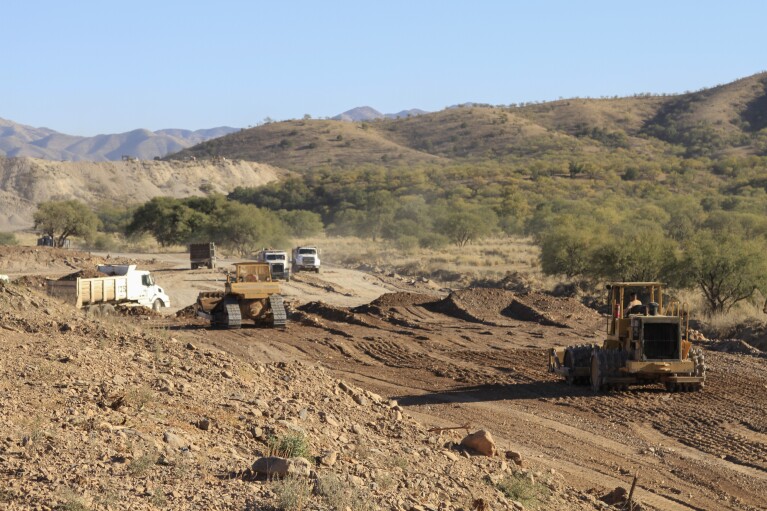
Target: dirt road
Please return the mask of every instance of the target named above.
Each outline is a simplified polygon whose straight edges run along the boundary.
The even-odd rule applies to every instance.
[[[568,481],[579,488],[605,490],[629,485],[634,474],[639,474],[638,497],[643,504],[659,510],[722,509],[747,510],[764,509],[767,494],[767,358],[706,351],[709,368],[706,388],[700,393],[667,393],[661,386],[597,395],[586,389],[567,386],[546,372],[546,349],[555,345],[600,341],[603,318],[574,301],[535,293],[523,297],[501,290],[473,290],[457,292],[446,298],[435,286],[332,267],[319,275],[301,274],[283,288],[285,296],[294,303],[289,324],[285,331],[252,327],[233,331],[211,331],[201,320],[168,316],[157,325],[171,329],[180,340],[213,345],[250,361],[315,360],[358,385],[394,399],[425,424],[440,426],[470,425],[491,430],[502,448],[520,451],[525,458],[563,474]],[[171,312],[193,303],[198,291],[223,288],[223,272],[207,270],[186,270],[184,257],[159,256],[154,273],[175,302]]]

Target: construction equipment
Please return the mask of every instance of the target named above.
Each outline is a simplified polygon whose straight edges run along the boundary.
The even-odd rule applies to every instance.
[[[265,262],[269,264],[271,269],[271,276],[274,281],[280,279],[290,282],[290,266],[288,260],[288,255],[286,251],[267,248],[265,248],[256,253],[256,260],[260,262]]]
[[[191,269],[196,269],[203,266],[213,270],[216,266],[216,250],[215,243],[211,242],[207,243],[189,244],[190,262]]]
[[[662,286],[660,282],[614,282],[607,285],[611,313],[607,321],[606,336],[601,346],[586,344],[567,347],[551,348],[549,355],[549,371],[562,375],[569,384],[590,384],[595,392],[608,389],[625,389],[628,385],[663,383],[669,391],[684,390],[700,390],[704,386],[706,369],[703,351],[693,347],[689,339],[689,308],[686,303],[672,302],[664,308]],[[636,305],[630,308],[626,307],[627,291],[635,291],[648,300],[646,305]]]
[[[227,274],[225,290],[220,292],[200,292],[197,302],[197,315],[210,321],[211,327],[233,329],[241,327],[243,320],[253,320],[256,325],[267,325],[273,327],[286,327],[286,313],[278,282],[272,282],[269,263],[253,262],[235,263],[235,272]]]
[[[95,313],[108,313],[111,307],[119,304],[144,306],[158,311],[164,307],[170,307],[170,300],[168,296],[155,282],[149,271],[136,269],[136,265],[98,265],[97,270],[105,275],[101,277],[52,280],[46,280],[46,290],[48,295],[60,298],[71,303],[80,309]]]
[[[320,256],[320,252],[317,247],[311,246],[300,246],[292,249],[292,272],[295,274],[301,271],[313,271],[319,274],[321,265]]]

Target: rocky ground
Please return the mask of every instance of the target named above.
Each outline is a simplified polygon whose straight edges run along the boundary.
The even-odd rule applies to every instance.
[[[174,309],[162,315],[125,310],[107,318],[93,318],[42,295],[42,274],[58,278],[89,267],[103,258],[82,254],[19,248],[0,253],[0,261],[18,281],[0,288],[0,506],[9,509],[391,509],[395,510],[462,509],[607,509],[602,499],[616,487],[628,488],[637,473],[635,498],[645,510],[762,509],[767,495],[767,358],[735,341],[700,341],[709,362],[708,386],[700,393],[671,394],[659,387],[596,395],[580,387],[569,387],[546,372],[546,349],[553,345],[600,341],[602,318],[575,300],[538,293],[489,288],[448,292],[428,281],[330,268],[319,275],[299,275],[283,290],[291,303],[287,330],[248,327],[235,331],[212,331],[186,308],[197,290],[223,287],[220,271],[183,269],[183,256],[145,262],[174,300]],[[486,429],[495,440],[486,457],[460,444],[466,434]]]

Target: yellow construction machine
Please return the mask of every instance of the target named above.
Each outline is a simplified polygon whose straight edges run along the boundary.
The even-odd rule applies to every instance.
[[[706,369],[703,351],[693,347],[689,339],[689,308],[686,303],[671,302],[665,307],[663,301],[663,285],[658,282],[614,282],[607,284],[611,314],[607,319],[606,336],[601,346],[586,344],[564,347],[552,348],[549,354],[549,370],[565,377],[569,384],[590,384],[595,392],[608,389],[624,389],[631,385],[662,383],[670,391],[683,391],[700,390],[704,386]],[[643,303],[630,306],[627,298],[630,291],[645,299]]]
[[[279,284],[271,280],[271,269],[268,263],[255,262],[235,263],[235,272],[228,274],[224,292],[200,292],[197,302],[197,315],[210,321],[211,327],[233,329],[241,327],[243,320],[253,320],[256,325],[264,325],[274,327],[286,327],[286,314]]]

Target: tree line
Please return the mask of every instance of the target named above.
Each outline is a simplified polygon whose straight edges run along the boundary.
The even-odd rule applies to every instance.
[[[607,158],[591,159],[585,154],[577,159],[544,158],[529,162],[517,161],[422,165],[404,168],[364,165],[351,169],[321,168],[258,188],[238,188],[228,195],[180,198],[157,197],[139,206],[98,205],[92,210],[73,201],[42,203],[34,220],[40,230],[65,234],[67,221],[80,219],[86,233],[70,230],[69,235],[99,238],[99,233],[150,234],[163,246],[213,240],[234,252],[245,254],[260,246],[281,244],[287,237],[306,236],[323,232],[390,242],[401,249],[438,248],[450,242],[460,247],[488,236],[529,235],[541,249],[540,263],[544,273],[582,280],[662,280],[676,287],[699,287],[712,311],[726,311],[741,301],[754,297],[757,290],[767,295],[766,270],[762,256],[767,240],[767,158],[755,156],[719,159],[670,157],[637,162],[618,152]],[[96,220],[82,221],[90,212]]]

